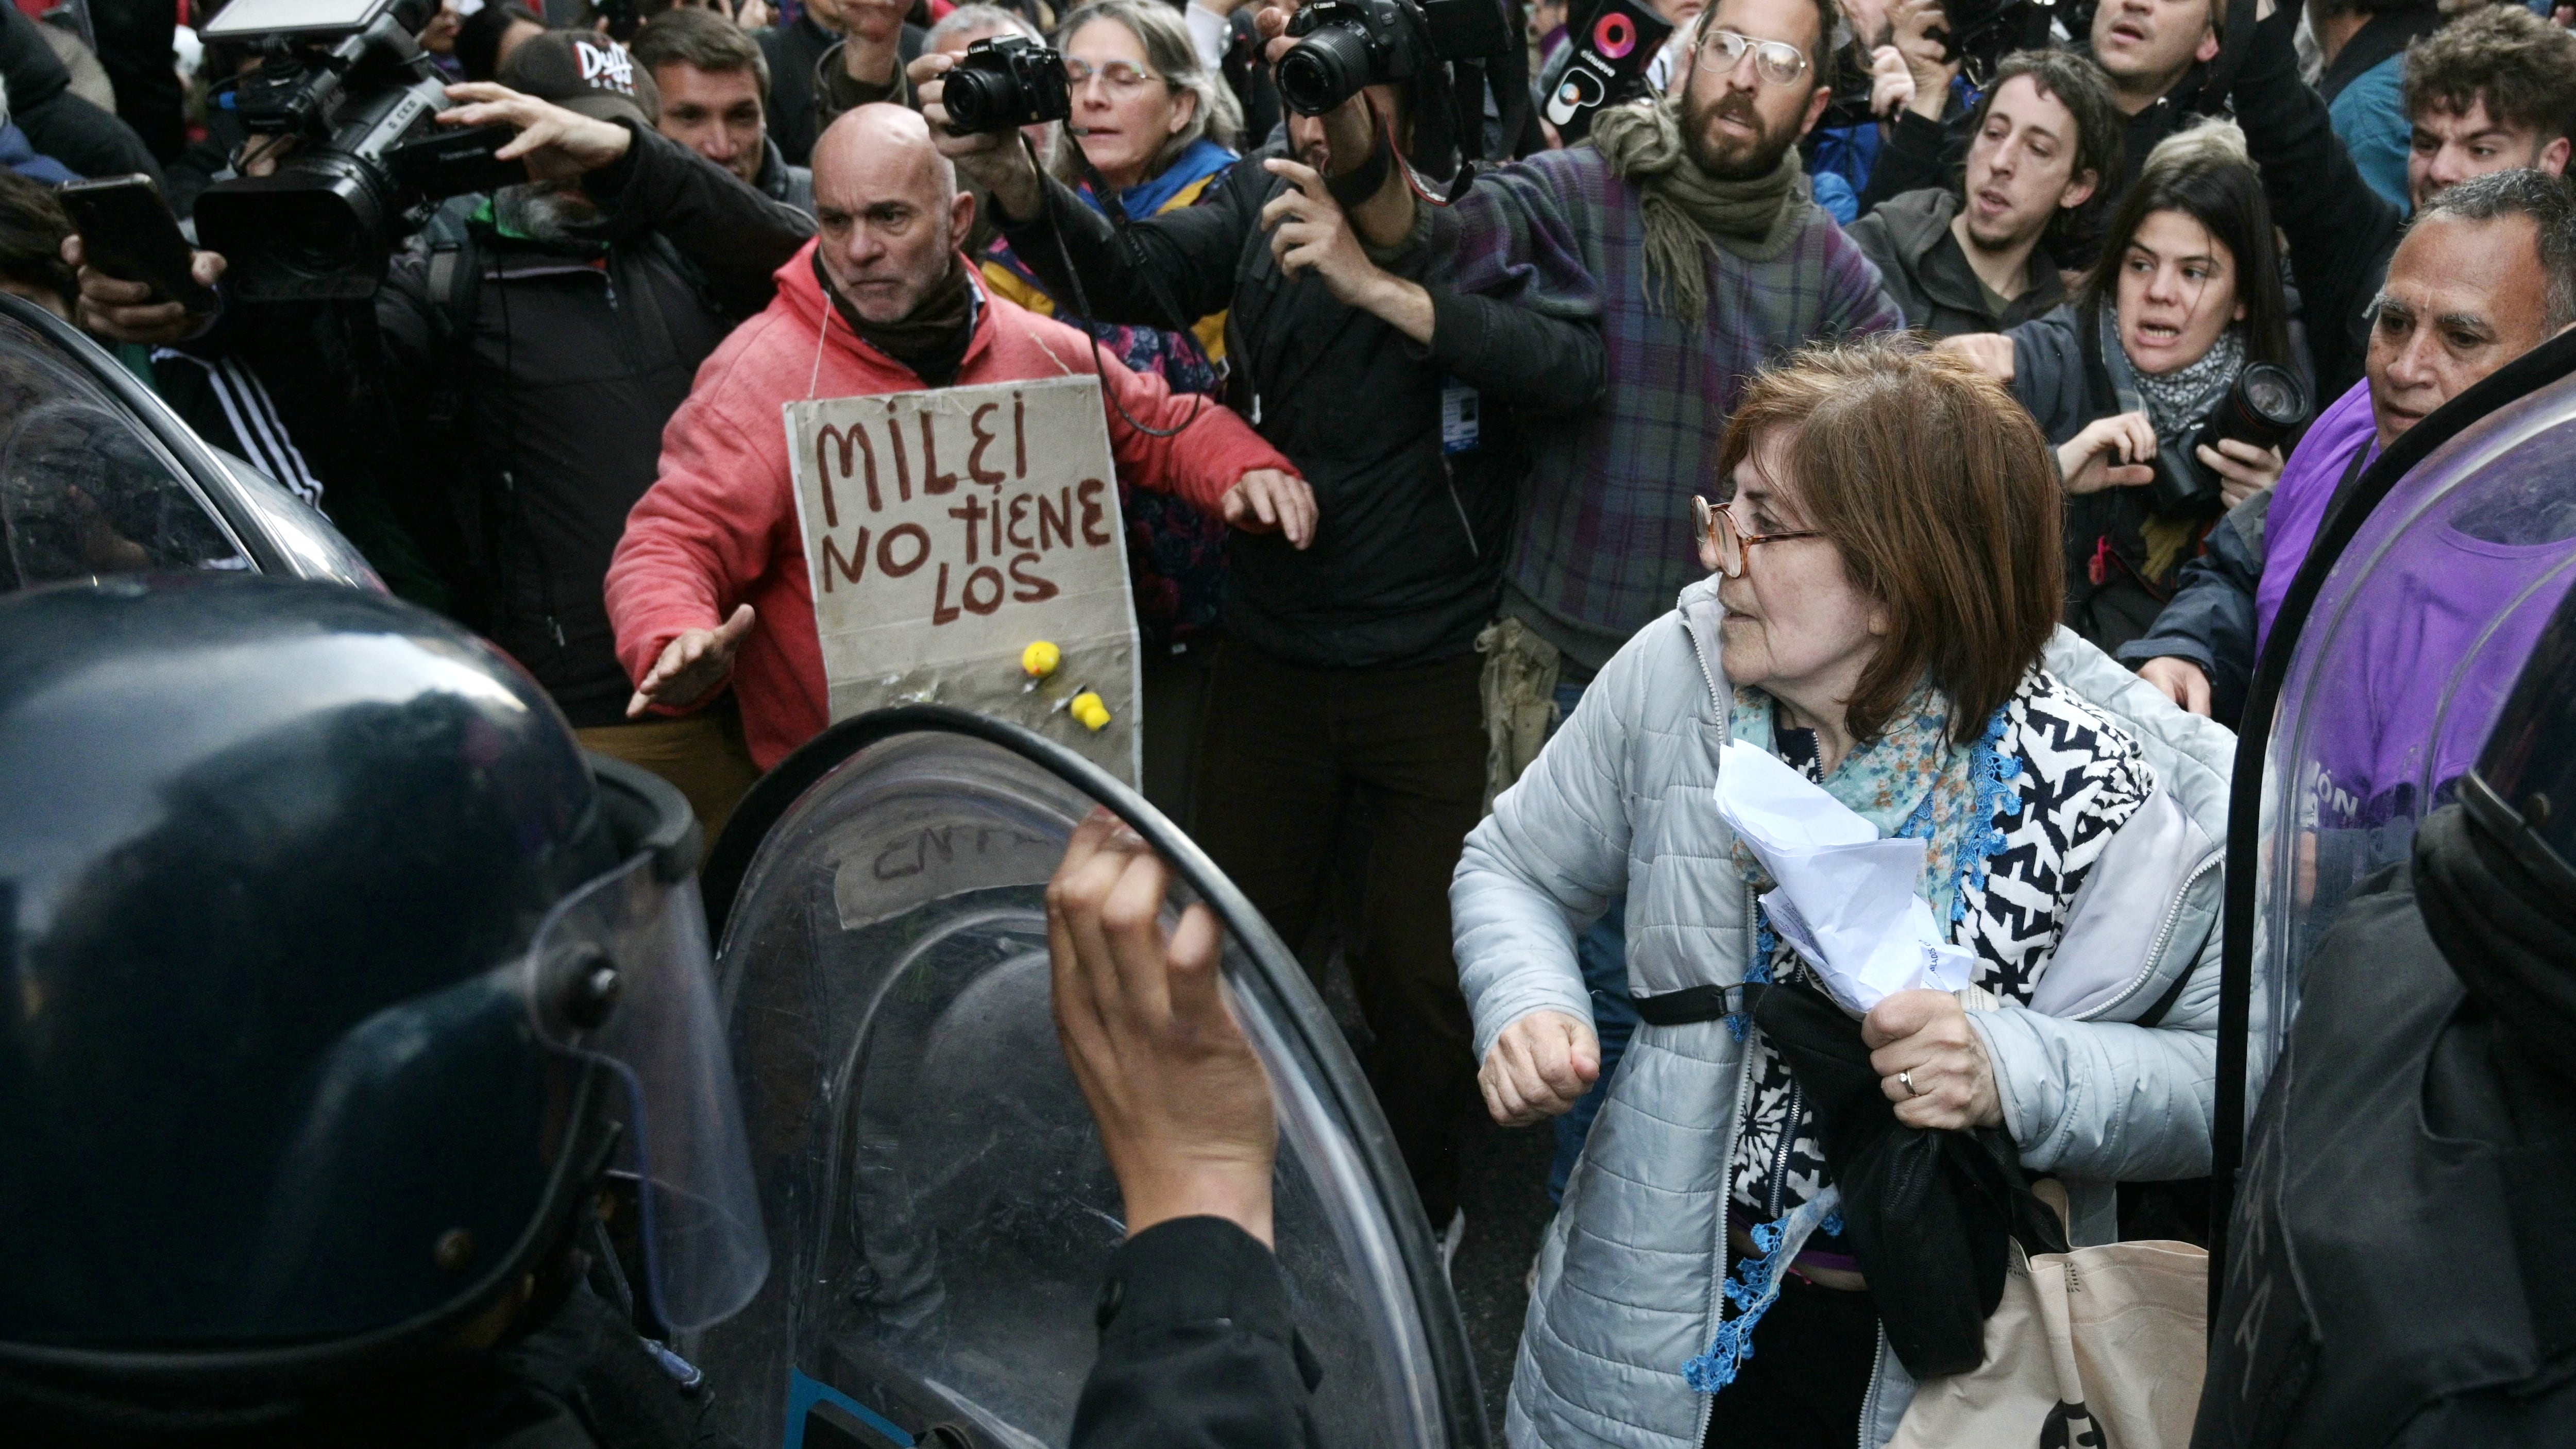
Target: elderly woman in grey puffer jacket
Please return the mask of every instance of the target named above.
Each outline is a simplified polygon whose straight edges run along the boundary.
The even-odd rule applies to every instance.
[[[1631,988],[1645,1021],[1624,1058],[1542,1249],[1508,1409],[1513,1446],[1883,1445],[1902,1417],[1914,1387],[1885,1341],[1795,1079],[1724,988],[1809,976],[1756,902],[1769,883],[1714,802],[1721,749],[1731,738],[1768,750],[1887,834],[1927,840],[1920,892],[1977,966],[1970,990],[1896,992],[1868,1013],[1862,1032],[1900,1121],[1923,1129],[2001,1125],[2030,1170],[2065,1182],[2078,1244],[2116,1235],[2114,1184],[2203,1174],[2209,1165],[2221,862],[2230,739],[2059,627],[2058,478],[2039,430],[1999,386],[1950,360],[1883,344],[1806,353],[1756,382],[1730,424],[1721,459],[1735,496],[1708,520],[1702,557],[1716,573],[1623,647],[1534,765],[1470,837],[1452,886],[1454,936],[1490,1110],[1511,1125],[1567,1109],[1599,1072],[1574,936],[1624,889]]]

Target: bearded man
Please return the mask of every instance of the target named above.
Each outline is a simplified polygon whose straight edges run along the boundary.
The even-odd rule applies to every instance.
[[[1907,322],[1862,249],[1805,195],[1797,146],[1832,97],[1834,0],[1722,0],[1701,13],[1690,35],[1687,72],[1658,103],[1606,110],[1581,148],[1546,152],[1480,177],[1467,196],[1446,211],[1402,205],[1359,214],[1365,241],[1454,258],[1455,284],[1464,291],[1501,291],[1513,274],[1547,258],[1572,253],[1598,283],[1608,387],[1567,426],[1540,432],[1504,574],[1499,623],[1484,639],[1493,790],[1507,784],[1612,654],[1698,577],[1690,498],[1713,485],[1706,463],[1747,383],[1763,366],[1809,342],[1902,328]],[[1582,937],[1580,956],[1604,1031],[1598,1082],[1608,1082],[1623,1044],[1627,989],[1622,898]],[[1600,1097],[1597,1091],[1559,1120],[1555,1182],[1563,1183]]]

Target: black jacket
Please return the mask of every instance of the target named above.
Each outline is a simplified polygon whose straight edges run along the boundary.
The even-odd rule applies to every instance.
[[[5,82],[10,119],[25,133],[34,149],[84,177],[97,178],[140,172],[161,180],[159,163],[128,124],[69,91],[70,74],[31,19],[11,5],[0,5],[0,82]]]
[[[1070,1442],[1077,1449],[1313,1449],[1321,1443],[1310,1405],[1322,1371],[1296,1336],[1284,1279],[1270,1250],[1232,1223],[1215,1217],[1191,1217],[1161,1223],[1129,1239],[1114,1256],[1099,1303],[1100,1351],[1077,1404]]]
[[[840,37],[820,25],[808,11],[801,11],[793,23],[772,27],[755,33],[771,71],[766,125],[789,163],[806,166],[820,130],[816,92],[816,69],[825,53],[840,43]],[[898,46],[898,72],[921,54],[927,32],[909,23],[903,26]]]
[[[2211,717],[2233,729],[2242,712],[2255,658],[2257,623],[2256,593],[2265,560],[2265,527],[2274,491],[2267,489],[2229,511],[2204,538],[2202,555],[2185,563],[2177,575],[2175,592],[2145,635],[2120,646],[2115,657],[2134,665],[2159,657],[2180,657],[2198,666],[2211,682]]]
[[[1431,291],[1437,320],[1432,345],[1420,348],[1378,318],[1334,301],[1321,279],[1280,273],[1259,213],[1288,183],[1264,170],[1257,155],[1221,174],[1195,205],[1132,223],[1145,266],[1141,275],[1104,219],[1051,179],[1047,215],[1003,230],[1014,252],[1056,297],[1076,296],[1059,258],[1059,238],[1087,290],[1088,315],[1109,322],[1172,326],[1146,278],[1160,279],[1183,321],[1227,310],[1228,399],[1296,466],[1315,492],[1321,519],[1310,549],[1297,551],[1276,535],[1231,534],[1222,621],[1230,634],[1301,666],[1324,668],[1422,665],[1464,653],[1493,614],[1519,486],[1529,466],[1522,430],[1530,413],[1564,413],[1587,405],[1603,387],[1605,356],[1597,327],[1442,287],[1446,262],[1412,246],[1395,266]],[[1444,386],[1452,381],[1475,390],[1481,431],[1475,448],[1443,453]]]
[[[2362,376],[2368,341],[2363,313],[2381,285],[2405,221],[2400,211],[2367,185],[2331,124],[2326,100],[2299,78],[2293,38],[2300,7],[2290,6],[2258,25],[2232,95],[2250,155],[2260,172],[2273,220],[2287,238],[2322,399],[2338,396]]]
[[[1962,203],[1954,188],[1923,188],[1900,195],[1862,217],[1847,229],[1853,240],[1878,268],[1888,293],[1904,313],[1907,325],[1942,337],[1975,332],[2002,331],[2045,314],[2065,301],[2063,281],[2046,248],[2034,248],[2025,268],[2025,290],[1998,313],[1990,310],[1982,284],[1950,229]]]
[[[615,656],[601,585],[629,509],[656,478],[662,427],[689,391],[697,368],[735,324],[768,303],[774,273],[814,232],[811,218],[651,131],[637,128],[627,158],[585,179],[585,189],[609,211],[597,230],[606,246],[564,250],[499,236],[486,218],[467,223],[468,242],[443,259],[434,231],[395,260],[375,307],[398,396],[408,398],[421,435],[410,450],[429,470],[414,485],[454,498],[476,567],[457,589],[466,619],[510,652],[544,684],[577,727],[621,722],[631,684]],[[451,279],[469,251],[478,280],[469,288]]]

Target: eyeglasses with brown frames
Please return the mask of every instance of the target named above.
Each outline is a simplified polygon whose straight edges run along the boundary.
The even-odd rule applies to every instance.
[[[1763,534],[1746,533],[1735,523],[1730,506],[1711,505],[1705,498],[1693,494],[1691,501],[1699,536],[1715,546],[1720,570],[1727,578],[1741,578],[1745,572],[1747,548],[1760,544],[1823,537],[1823,533],[1812,530],[1786,530]]]

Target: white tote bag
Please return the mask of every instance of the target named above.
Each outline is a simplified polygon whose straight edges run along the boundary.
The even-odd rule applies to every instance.
[[[2094,1449],[2187,1449],[2206,1371],[2207,1255],[2203,1249],[2177,1242],[2137,1240],[2029,1258],[2014,1244],[2001,1301],[1984,1328],[1985,1362],[1975,1371],[1922,1381],[1891,1443],[1891,1449]]]

